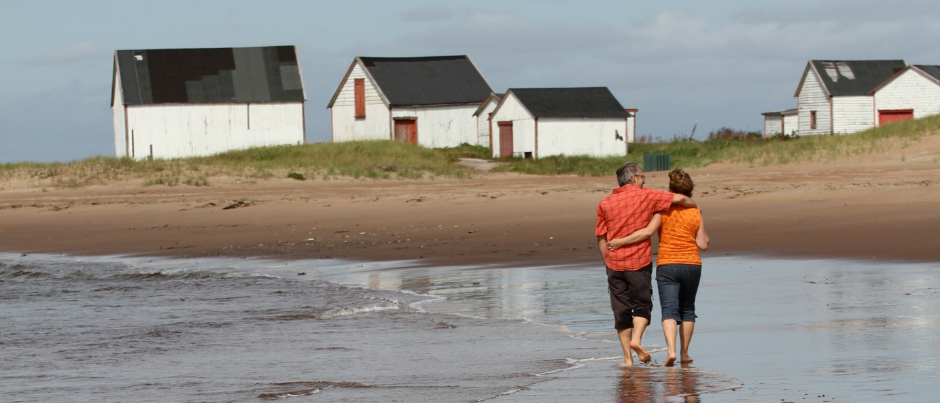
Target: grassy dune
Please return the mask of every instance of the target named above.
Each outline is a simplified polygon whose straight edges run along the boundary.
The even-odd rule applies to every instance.
[[[940,133],[940,114],[920,119],[900,122],[847,135],[806,136],[797,138],[720,139],[700,141],[677,140],[659,143],[631,143],[628,157],[596,158],[577,156],[567,157],[563,156],[542,158],[538,160],[513,160],[507,170],[515,172],[533,174],[572,174],[598,176],[611,174],[625,159],[642,163],[644,154],[669,153],[673,168],[690,168],[701,167],[718,162],[745,163],[752,165],[767,165],[797,163],[807,161],[828,161],[843,157],[873,155],[910,146],[926,135]]]
[[[95,157],[67,163],[0,163],[0,181],[22,183],[26,186],[75,187],[118,180],[144,180],[143,185],[210,185],[214,177],[235,177],[249,179],[282,178],[290,175],[296,178],[329,180],[341,177],[383,179],[407,178],[412,179],[442,177],[469,178],[476,174],[474,170],[455,163],[459,157],[490,159],[487,147],[465,145],[443,149],[429,149],[391,141],[364,141],[358,142],[305,144],[256,148],[229,152],[213,156],[167,160],[137,161],[129,158]],[[674,167],[700,167],[717,162],[730,162],[763,165],[832,160],[840,157],[872,155],[912,145],[925,135],[940,132],[940,114],[921,119],[901,122],[849,135],[808,136],[799,138],[743,139],[716,139],[704,141],[677,140],[660,143],[631,143],[629,157],[596,158],[581,156],[553,156],[535,160],[513,159],[496,159],[505,163],[495,171],[547,175],[570,174],[585,176],[609,175],[626,160],[641,162],[644,154],[669,153]],[[0,184],[0,189],[13,186]]]

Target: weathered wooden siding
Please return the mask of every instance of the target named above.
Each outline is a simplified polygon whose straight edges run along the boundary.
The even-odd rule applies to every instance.
[[[940,85],[926,77],[921,72],[911,68],[906,71],[887,84],[876,91],[874,95],[874,105],[876,110],[902,110],[913,109],[913,115],[914,119],[940,113]]]
[[[337,96],[331,110],[332,126],[332,138],[334,142],[361,140],[377,140],[390,139],[390,119],[389,110],[379,94],[374,84],[366,75],[361,66],[357,63],[352,69]],[[365,105],[366,113],[365,118],[355,118],[355,79],[365,79]]]
[[[495,108],[498,102],[492,98],[488,98],[485,105],[477,117],[477,145],[489,146],[489,123],[488,119],[489,115]]]
[[[828,96],[825,93],[819,78],[812,69],[810,69],[804,82],[798,97],[799,132],[800,136],[809,135],[829,134],[831,129],[830,105]],[[817,122],[816,129],[811,129],[810,111],[816,110]]]
[[[622,139],[627,130],[627,120],[623,118],[610,118],[606,119],[598,118],[540,118],[537,123],[538,129],[538,151],[536,155],[540,158],[555,155],[585,155],[598,157],[613,156],[625,156],[627,152],[626,141],[616,139],[618,133]]]
[[[783,118],[784,122],[783,123],[784,130],[783,133],[789,135],[798,134],[799,130],[799,114],[793,114],[791,115],[785,115]]]
[[[499,129],[497,123],[503,121],[513,121],[513,152],[515,156],[524,156],[524,152],[534,152],[535,122],[534,117],[528,112],[515,95],[510,92],[505,95],[499,108],[493,115],[490,120],[493,132],[493,156],[498,158],[500,149],[499,140]]]
[[[781,132],[782,128],[782,123],[783,119],[782,116],[765,116],[764,125],[764,137],[771,137]]]
[[[832,105],[833,133],[840,134],[845,134],[852,133],[868,129],[874,126],[873,96],[840,96],[832,98]]]
[[[113,114],[115,157],[121,157],[128,156],[128,152],[126,139],[127,133],[125,129],[125,113],[121,83],[119,72],[116,71],[115,77],[113,79],[115,84],[114,89],[112,110]]]
[[[392,107],[392,118],[417,118],[418,144],[425,147],[434,148],[458,146],[463,143],[476,144],[477,140],[476,121],[473,114],[480,104],[468,104],[464,105],[452,105],[409,107]]]
[[[391,138],[389,109],[383,103],[377,104],[366,104],[366,118],[355,119],[355,105],[335,106],[331,108],[333,142],[364,140],[387,140]]]
[[[254,104],[182,104],[136,105],[127,107],[127,127],[133,139],[131,155],[138,159],[149,157],[152,145],[154,158],[175,158],[212,155],[226,151],[254,147],[288,144],[299,144],[304,142],[303,121],[303,104],[299,102],[286,103]]]

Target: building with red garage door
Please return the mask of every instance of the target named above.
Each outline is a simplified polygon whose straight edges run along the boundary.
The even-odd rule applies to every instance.
[[[871,91],[905,68],[906,64],[904,60],[869,60],[857,61],[809,60],[795,94],[797,100],[799,135],[840,134],[852,133],[868,129],[875,126],[875,116],[874,101]]]
[[[940,66],[922,65],[910,65],[870,92],[874,97],[874,105],[876,125],[880,126],[894,121],[919,118],[940,113]]]
[[[361,140],[396,140],[431,148],[452,147],[465,143],[476,145],[481,143],[474,113],[493,92],[489,84],[467,55],[454,56],[408,57],[355,57],[328,105],[331,116],[332,141],[337,142]]]

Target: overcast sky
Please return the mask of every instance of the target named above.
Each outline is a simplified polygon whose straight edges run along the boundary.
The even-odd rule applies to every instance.
[[[808,59],[904,59],[910,64],[940,64],[940,1],[727,1],[711,3],[700,1],[639,2],[611,1],[332,1],[20,1],[0,0],[0,161],[68,161],[96,155],[114,156],[110,95],[114,49],[139,49],[297,45],[306,92],[307,142],[322,142],[331,139],[327,105],[354,56],[392,56],[469,55],[497,93],[511,87],[552,87],[607,86],[626,108],[638,108],[637,134],[666,138],[689,133],[697,120],[697,138],[718,127],[758,131],[762,129],[762,112],[796,107],[794,92]]]

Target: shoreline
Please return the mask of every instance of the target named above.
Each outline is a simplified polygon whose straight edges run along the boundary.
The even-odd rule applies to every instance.
[[[63,253],[79,255],[262,257],[283,260],[337,258],[361,261],[424,260],[433,265],[472,264],[517,265],[600,262],[593,233],[597,203],[615,187],[615,177],[531,176],[516,174],[486,174],[476,179],[295,181],[281,178],[241,184],[234,178],[213,178],[210,186],[144,186],[132,181],[70,189],[9,189],[0,191],[0,250],[19,253]],[[747,167],[720,164],[687,170],[696,182],[694,198],[701,207],[712,244],[702,256],[757,255],[772,257],[829,258],[923,262],[940,261],[940,247],[934,233],[940,226],[940,172],[932,162],[880,162],[876,163],[820,163],[791,166]],[[665,190],[668,184],[666,172],[649,172],[647,187]]]

